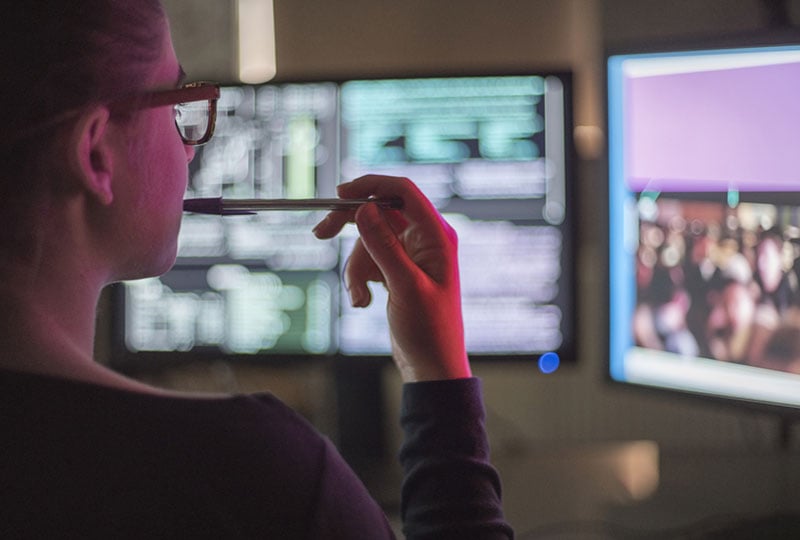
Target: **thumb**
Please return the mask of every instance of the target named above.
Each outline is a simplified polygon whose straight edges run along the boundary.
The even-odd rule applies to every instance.
[[[363,245],[383,275],[387,286],[391,289],[393,284],[402,283],[406,281],[405,277],[414,273],[416,267],[407,254],[399,238],[386,219],[377,205],[368,203],[361,206],[356,213],[355,220]]]

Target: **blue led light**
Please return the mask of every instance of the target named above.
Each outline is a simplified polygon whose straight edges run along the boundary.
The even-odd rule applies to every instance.
[[[559,368],[560,364],[560,359],[557,353],[553,352],[548,352],[541,355],[538,361],[538,365],[541,372],[545,374],[549,374],[555,372]]]

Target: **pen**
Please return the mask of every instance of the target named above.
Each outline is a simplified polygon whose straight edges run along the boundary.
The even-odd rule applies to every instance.
[[[377,198],[359,199],[340,199],[336,198],[328,199],[225,199],[219,197],[215,198],[200,198],[184,200],[183,211],[205,214],[228,215],[235,215],[252,214],[258,211],[283,210],[338,210],[355,209],[366,203],[374,203],[383,208],[400,209],[403,205],[402,200],[398,198],[381,199]]]

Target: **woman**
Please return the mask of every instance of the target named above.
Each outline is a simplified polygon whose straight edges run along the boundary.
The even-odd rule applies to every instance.
[[[58,536],[125,538],[390,538],[392,534],[381,511],[329,442],[273,396],[188,396],[147,386],[106,369],[92,360],[96,306],[103,286],[116,281],[159,275],[174,263],[189,161],[206,134],[174,116],[188,112],[178,101],[207,102],[215,87],[180,88],[183,74],[172,47],[167,20],[157,0],[37,0],[17,3],[3,11],[3,106],[0,239],[0,318],[0,415],[4,441],[0,455],[2,515],[0,531],[4,537]],[[501,515],[499,478],[489,463],[479,384],[471,376],[462,335],[455,234],[408,180],[371,176],[340,186],[340,197],[392,196],[404,199],[403,211],[384,211],[369,203],[354,213],[332,212],[314,229],[318,238],[331,238],[351,219],[362,233],[347,266],[347,283],[354,306],[369,304],[368,280],[382,281],[389,290],[388,312],[395,360],[405,382],[402,422],[407,436],[400,454],[406,474],[402,495],[404,530],[409,538],[509,538],[513,534]]]

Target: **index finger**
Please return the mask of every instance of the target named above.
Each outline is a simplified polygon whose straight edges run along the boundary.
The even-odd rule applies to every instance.
[[[425,226],[430,225],[435,226],[440,225],[441,219],[437,210],[416,185],[407,178],[382,175],[365,175],[350,182],[339,185],[337,189],[340,197],[345,198],[375,197],[379,198],[386,197],[397,197],[403,200],[403,207],[400,211],[409,220]]]
[[[313,228],[312,232],[320,239],[328,239],[333,237],[340,233],[345,224],[355,222],[355,218],[356,210],[332,210]],[[382,211],[385,218],[395,232],[399,233],[405,229],[408,224],[408,220],[396,209],[383,209]]]

